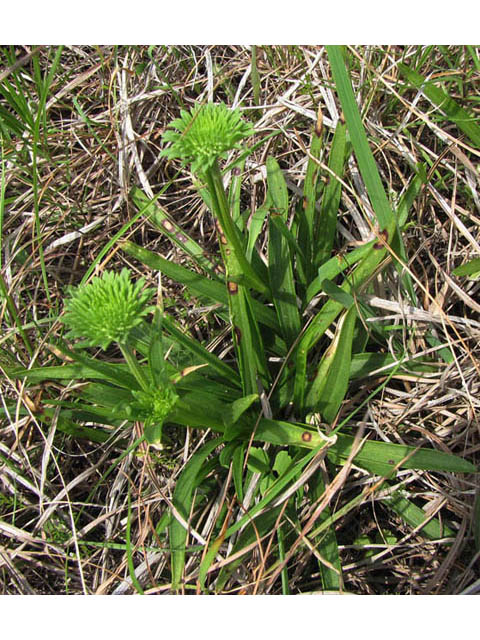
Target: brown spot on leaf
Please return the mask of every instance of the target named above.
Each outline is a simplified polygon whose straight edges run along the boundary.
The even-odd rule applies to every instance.
[[[238,284],[232,281],[227,282],[227,286],[228,290],[231,295],[234,295],[238,293]]]
[[[227,240],[225,236],[222,228],[220,224],[217,219],[216,223],[216,227],[220,242],[224,245],[227,244]]]
[[[304,442],[311,442],[312,438],[312,434],[310,432],[306,431],[304,432],[303,432],[301,437]]]
[[[385,242],[389,241],[388,240],[388,231],[385,229],[381,231],[379,235],[383,240]],[[374,244],[374,248],[378,250],[379,249],[381,249],[384,245],[384,243],[382,242],[378,242]]]
[[[163,219],[161,224],[166,231],[170,233],[174,233],[175,229],[173,225],[169,220],[165,219]]]
[[[188,239],[184,234],[179,232],[179,233],[176,234],[176,237],[179,242],[186,243]]]

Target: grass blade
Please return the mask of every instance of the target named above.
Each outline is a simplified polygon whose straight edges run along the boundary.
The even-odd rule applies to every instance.
[[[357,160],[360,172],[364,181],[374,211],[381,229],[395,225],[395,219],[383,186],[372,152],[371,152],[350,81],[340,47],[331,45],[326,47],[336,87],[342,106],[346,122]]]
[[[307,407],[312,407],[314,411],[320,412],[324,421],[330,424],[334,421],[348,388],[350,375],[350,367],[354,330],[357,314],[356,309],[353,305],[343,316],[339,323],[335,337],[321,362],[306,401]]]
[[[403,63],[398,63],[399,70],[412,86],[419,90],[435,105],[447,116],[450,121],[456,124],[477,148],[480,148],[480,128],[478,124],[478,117],[462,108],[459,104],[440,88],[428,81],[421,75]]]
[[[355,464],[375,474],[389,477],[398,464],[403,469],[418,469],[459,473],[477,473],[476,467],[471,463],[457,456],[436,450],[423,448],[417,448],[409,446],[369,440],[364,443],[354,460]],[[354,436],[337,434],[337,442],[329,448],[328,455],[332,462],[339,464],[344,463],[347,459],[354,442]]]
[[[270,156],[267,160],[267,177],[269,192],[273,208],[270,215],[268,247],[269,263],[268,267],[270,286],[277,315],[282,334],[288,346],[295,341],[300,331],[301,326],[300,317],[297,305],[292,263],[292,258],[288,241],[274,223],[272,218],[277,216],[286,224],[288,213],[288,195],[286,183],[277,161]]]
[[[475,258],[470,260],[466,263],[455,268],[452,273],[457,276],[470,276],[474,279],[477,278],[480,273],[480,258]]]
[[[409,500],[403,497],[399,491],[395,491],[381,502],[404,520],[408,524],[419,531],[424,535],[431,540],[436,540],[445,537],[455,537],[455,533],[446,525],[437,518],[433,518],[426,522],[425,521],[429,519],[424,510],[417,506]],[[422,527],[423,521],[425,523]]]
[[[313,262],[312,258],[313,252],[318,249],[315,245],[315,217],[318,183],[320,172],[319,160],[321,156],[322,144],[322,135],[323,125],[321,112],[319,109],[317,122],[313,130],[312,137],[305,178],[302,207],[300,210],[300,219],[298,225],[298,239],[299,243],[304,249],[305,256],[303,262],[303,271],[305,275],[307,285],[313,276]]]
[[[330,524],[325,531],[315,537],[315,546],[321,558],[328,562],[329,566],[318,559],[318,563],[323,589],[325,591],[339,591],[343,586],[342,573],[342,569],[337,540],[334,527]],[[318,503],[324,494],[326,489],[322,474],[322,472],[316,474],[309,483],[311,485],[312,503]],[[320,525],[331,518],[331,508],[327,505],[320,513],[317,521]]]
[[[340,181],[336,179],[333,175],[328,175],[328,182],[322,198],[321,212],[318,216],[315,222],[314,258],[315,266],[319,266],[329,259],[333,246],[336,228],[337,218],[340,203],[342,187]],[[343,168],[345,160],[346,136],[346,125],[339,121],[336,128],[330,152],[328,165],[334,175],[341,176],[343,172]]]
[[[318,274],[308,287],[306,294],[306,302],[309,303],[315,295],[317,295],[323,288],[323,284],[325,280],[332,280],[341,273],[358,262],[368,254],[374,245],[374,241],[363,245],[344,255],[340,254],[330,259],[321,266],[318,270]]]
[[[220,445],[222,440],[220,437],[207,443],[196,453],[192,457],[178,479],[175,488],[172,501],[175,508],[187,524],[193,503],[193,493],[196,479],[204,464],[206,459],[216,447]],[[187,530],[184,525],[175,516],[170,525],[169,530],[171,557],[172,589],[177,591],[180,587],[185,563],[186,551]]]

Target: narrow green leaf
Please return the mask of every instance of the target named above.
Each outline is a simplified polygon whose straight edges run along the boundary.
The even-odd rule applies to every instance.
[[[321,362],[315,379],[312,384],[311,390],[307,397],[307,406],[320,413],[324,421],[330,424],[334,421],[348,388],[350,373],[350,368],[352,344],[356,319],[356,309],[353,305],[345,314],[340,321],[335,337]]]
[[[260,103],[260,88],[261,90],[260,82],[260,78],[257,63],[257,49],[256,45],[251,45],[251,78],[253,93],[254,104],[259,107]]]
[[[258,394],[252,394],[247,396],[244,396],[236,400],[231,404],[227,406],[224,416],[224,422],[226,429],[226,436],[228,440],[227,432],[230,425],[234,425],[245,412],[254,402],[258,400]]]
[[[299,221],[298,224],[298,237],[299,243],[303,248],[304,255],[300,254],[302,259],[305,284],[309,283],[313,275],[314,265],[312,258],[312,254],[314,250],[315,238],[315,218],[317,194],[317,188],[319,180],[320,170],[319,160],[321,156],[322,144],[322,129],[321,112],[319,112],[319,117],[315,126],[312,132],[312,137],[303,190],[303,200],[298,210]]]
[[[268,223],[272,223],[279,232],[286,242],[290,251],[291,256],[295,256],[296,260],[300,259],[305,260],[304,252],[302,248],[296,240],[293,234],[287,226],[285,222],[282,218],[277,215],[271,215]]]
[[[105,379],[111,380],[120,386],[131,389],[136,389],[140,388],[136,378],[131,374],[127,368],[110,364],[85,355],[77,350],[74,351],[70,349],[61,341],[57,341],[56,346],[63,354],[82,365],[86,369],[91,369]]]
[[[9,376],[13,378],[26,378],[33,384],[46,380],[68,380],[101,379],[118,382],[117,374],[120,370],[123,384],[121,385],[127,388],[127,380],[132,382],[133,378],[129,373],[128,367],[122,364],[102,363],[106,366],[100,371],[82,363],[75,363],[58,366],[31,368],[33,369],[19,368],[13,368],[7,370]]]
[[[368,254],[376,242],[368,242],[348,253],[344,254],[340,253],[323,264],[318,270],[318,275],[310,284],[307,290],[306,297],[307,303],[322,290],[324,280],[332,280],[341,273],[358,262]]]
[[[478,473],[477,468],[470,462],[455,455],[431,449],[368,440],[363,443],[361,450],[354,459],[355,464],[375,474],[386,476],[391,475],[395,467],[402,462],[400,469],[420,469],[434,471],[465,473]],[[350,454],[354,441],[354,436],[336,433],[336,442],[332,444],[320,431],[314,431],[311,426],[304,424],[287,422],[262,418],[255,433],[255,440],[267,442],[277,445],[295,445],[310,449],[328,446],[327,456],[336,464],[344,464]]]
[[[240,504],[242,503],[244,498],[243,483],[244,461],[246,446],[243,442],[236,447],[236,448],[233,454],[232,461],[232,474],[235,488],[236,496]]]
[[[455,268],[452,273],[457,276],[470,276],[475,280],[480,274],[480,258],[474,258],[466,263]]]
[[[424,95],[446,115],[448,119],[457,125],[459,129],[465,133],[473,144],[480,149],[480,128],[477,123],[479,117],[470,113],[463,108],[443,90],[403,63],[399,63],[398,68],[401,73],[408,81],[412,85],[417,89],[422,91]]]
[[[340,304],[347,309],[351,308],[354,304],[355,301],[352,295],[348,292],[343,290],[330,280],[324,279],[322,282],[322,288],[325,293],[332,299],[336,301]]]
[[[324,591],[339,591],[343,586],[342,573],[342,569],[337,540],[334,527],[330,524],[326,530],[314,538],[316,549],[321,558],[327,561],[331,565],[330,567],[318,560],[318,564],[322,585]],[[317,503],[325,493],[325,483],[323,479],[322,472],[318,472],[309,482],[311,489],[311,499],[313,504]],[[319,515],[317,521],[319,525],[326,522],[331,518],[331,509],[327,505]]]
[[[201,470],[207,458],[217,446],[221,444],[222,438],[216,438],[203,446],[198,452],[194,454],[185,467],[176,483],[172,501],[174,506],[185,521],[188,522],[192,505],[193,497],[193,492],[197,476]],[[169,527],[169,531],[171,555],[172,589],[177,590],[181,584],[186,554],[187,529],[174,517]]]
[[[416,198],[420,192],[427,179],[427,176],[425,168],[423,164],[419,163],[417,166],[417,172],[412,179],[408,187],[398,203],[397,212],[398,224],[400,228],[403,228],[407,222],[409,212]]]
[[[352,380],[364,378],[368,376],[373,372],[384,367],[389,367],[388,371],[398,363],[397,359],[389,353],[367,352],[353,354],[350,369],[350,379]],[[402,362],[402,371],[407,370],[410,375],[415,373],[420,376],[424,373],[433,373],[439,369],[433,364],[423,361],[414,359],[414,360]],[[385,375],[385,370],[384,372],[378,375]]]
[[[265,204],[256,209],[251,218],[248,233],[248,238],[246,251],[247,259],[251,261],[255,244],[262,229],[266,217],[269,211],[269,206]]]
[[[280,564],[286,562],[286,544],[284,532],[284,526],[280,525],[276,528],[276,532],[278,543],[278,556]],[[286,563],[281,570],[282,595],[290,595],[290,583],[288,575],[288,567]]]
[[[357,160],[360,172],[362,176],[380,228],[393,227],[395,229],[395,220],[378,171],[362,122],[340,47],[336,45],[331,45],[326,47],[336,87],[342,106],[346,122]]]
[[[344,307],[337,300],[329,299],[316,315],[304,332],[296,350],[296,364],[294,390],[294,396],[297,407],[303,407],[304,400],[307,356],[310,350],[322,336]],[[373,244],[370,250],[343,283],[341,289],[348,293],[356,292],[361,286],[374,272],[386,254],[386,247],[381,242]],[[396,222],[392,219],[391,226],[384,229],[384,234],[387,239],[391,237]]]
[[[159,309],[156,309],[152,323],[148,357],[149,369],[155,385],[160,386],[166,382],[167,376],[165,369],[164,353],[162,335],[162,315]]]
[[[68,418],[67,413],[62,411],[57,417],[56,427],[59,431],[68,435],[74,438],[78,438],[88,440],[97,443],[102,444],[112,439],[112,433],[99,428],[93,428],[84,426]],[[55,411],[46,409],[44,411],[44,415],[53,419]]]
[[[255,314],[252,312],[253,302],[250,292],[250,287],[268,296],[269,287],[259,276],[248,260],[244,248],[244,238],[232,218],[228,201],[225,192],[221,173],[216,160],[206,173],[205,177],[212,202],[212,212],[217,218],[217,229],[220,248],[226,271],[226,281],[232,334],[244,395],[255,393],[257,389],[257,375],[266,385],[269,381],[269,372],[261,334]]]
[[[288,191],[284,176],[278,163],[274,157],[269,156],[266,163],[267,171],[267,179],[269,194],[273,208],[274,215],[278,215],[286,221],[288,214],[289,204]]]
[[[224,541],[222,535],[216,539],[210,544],[206,553],[204,553],[203,558],[200,564],[198,574],[198,584],[202,592],[206,593],[205,583],[207,578],[209,568],[215,559]]]
[[[314,449],[318,447],[324,447],[331,444],[326,437],[322,435],[320,431],[314,431],[310,426],[278,420],[273,420],[262,418],[260,421],[256,430],[254,440],[259,441],[268,442],[275,445],[285,446],[292,445]]]
[[[427,518],[426,513],[419,507],[409,500],[403,497],[399,491],[395,491],[381,501],[381,502],[402,518],[407,524],[416,529],[419,527],[422,534],[431,540],[435,540],[447,537],[455,537],[455,533],[446,525],[440,522],[439,518],[433,518],[426,522]],[[425,522],[423,526],[420,525]]]
[[[327,175],[328,182],[323,194],[320,214],[317,214],[314,231],[315,236],[314,253],[314,261],[316,266],[320,265],[330,258],[335,236],[336,227],[342,187],[340,182],[332,174]],[[346,126],[340,121],[338,121],[331,147],[328,165],[334,175],[342,176],[345,159],[346,137]]]
[[[306,293],[306,302],[309,303],[315,295],[317,295],[323,288],[323,283],[326,279],[331,280],[348,268],[354,265],[367,255],[370,251],[375,243],[372,241],[361,246],[346,254],[341,253],[331,258],[318,268],[318,275],[310,284]]]
[[[301,323],[297,303],[293,274],[292,257],[288,242],[282,233],[272,221],[272,217],[278,216],[285,224],[288,214],[288,195],[286,183],[277,161],[270,156],[267,160],[267,178],[269,193],[273,207],[270,214],[268,246],[268,256],[269,260],[268,269],[271,290],[278,319],[287,346],[292,345],[300,333]]]
[[[212,201],[212,212],[217,219],[220,245],[225,266],[229,277],[241,276],[247,286],[265,295],[269,296],[269,289],[267,284],[263,282],[247,259],[245,251],[244,240],[237,225],[233,221],[227,197],[225,193],[222,176],[217,162],[215,162],[205,176]]]
[[[242,161],[238,162],[232,167],[233,171],[228,194],[228,200],[233,221],[238,225],[242,222],[241,211],[241,190],[243,174],[246,158]]]
[[[394,467],[408,456],[407,460],[401,464],[400,469],[421,469],[425,470],[464,473],[477,473],[477,469],[472,463],[457,456],[436,450],[423,448],[418,449],[414,447],[377,441],[367,440],[355,458],[354,463],[372,473],[388,477],[392,474]],[[354,437],[337,433],[337,442],[328,449],[328,457],[336,464],[343,464],[349,455],[354,441]]]
[[[256,447],[250,447],[248,454],[247,463],[247,467],[252,471],[257,473],[266,474],[270,474],[270,464],[269,460],[268,455],[263,449]]]
[[[223,433],[225,429],[223,419],[223,413],[225,406],[217,397],[213,402],[211,396],[198,391],[196,392],[189,392],[181,396],[169,415],[167,422],[174,424],[202,428],[209,428],[217,432]]]
[[[244,395],[250,395],[257,392],[257,374],[265,385],[269,385],[270,375],[262,339],[255,316],[252,310],[252,299],[247,289],[243,286],[229,282],[228,287],[233,339],[237,354],[238,362]]]

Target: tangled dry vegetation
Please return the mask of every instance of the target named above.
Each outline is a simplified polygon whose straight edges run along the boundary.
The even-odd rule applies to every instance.
[[[117,240],[129,237],[173,262],[183,263],[186,257],[143,217],[133,220],[137,212],[128,193],[135,184],[152,198],[172,181],[159,200],[175,221],[210,253],[218,252],[213,219],[193,189],[186,173],[159,157],[161,133],[183,106],[211,99],[242,107],[261,135],[280,129],[283,133],[259,148],[247,163],[242,199],[254,211],[265,195],[264,161],[273,148],[294,194],[304,179],[311,130],[320,105],[327,132],[338,116],[338,101],[333,91],[327,57],[322,46],[256,47],[257,76],[251,73],[252,50],[244,46],[64,47],[42,106],[38,80],[53,67],[56,48],[2,48],[1,82],[9,81],[23,97],[16,114],[3,95],[2,153],[5,194],[2,228],[2,275],[11,303],[2,295],[1,393],[5,411],[0,430],[0,582],[2,594],[132,594],[129,562],[148,593],[169,593],[169,555],[155,529],[169,504],[175,480],[206,434],[191,430],[177,436],[170,450],[123,457],[113,444],[94,444],[39,425],[35,416],[42,403],[69,390],[51,382],[31,388],[5,374],[6,365],[59,364],[55,343],[66,286],[77,283],[95,260],[98,270],[128,266],[156,287],[157,276],[119,250]],[[379,315],[403,327],[405,347],[412,354],[435,354],[439,369],[419,379],[396,376],[369,405],[361,419],[377,438],[402,443],[424,443],[479,463],[479,280],[454,277],[453,268],[480,254],[479,150],[417,90],[403,86],[397,64],[414,61],[424,76],[438,75],[452,97],[477,114],[480,73],[466,47],[356,47],[349,49],[351,73],[372,150],[390,194],[400,194],[412,179],[411,167],[422,161],[428,168],[428,180],[412,204],[404,237],[418,305],[405,301],[387,278],[379,280],[369,302]],[[478,511],[474,506],[479,487],[475,475],[404,471],[397,479],[428,515],[448,522],[457,535],[450,542],[429,540],[384,509],[377,493],[336,522],[346,591],[358,594],[456,594],[475,590],[479,576]],[[217,322],[214,309],[200,308],[176,283],[162,279],[165,306],[191,331],[225,357],[230,349],[229,332]],[[346,173],[339,218],[338,249],[369,234],[361,214],[366,198],[353,162]],[[250,554],[227,586],[230,593],[281,594],[280,580],[262,580],[268,564],[269,545],[261,543]],[[290,569],[290,593],[310,592],[317,587],[318,564],[308,542],[299,546]],[[364,477],[352,470],[332,498],[332,511],[340,507]],[[205,508],[202,536],[207,538],[218,506],[215,500]],[[185,569],[194,578],[200,556],[193,553]],[[25,418],[10,409],[12,398],[29,412]],[[436,344],[425,341],[425,327],[433,328]],[[346,402],[354,403],[359,389],[353,388]]]

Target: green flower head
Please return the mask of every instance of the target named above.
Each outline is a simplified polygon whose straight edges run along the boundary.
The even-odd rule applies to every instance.
[[[85,338],[85,346],[99,346],[106,351],[111,342],[125,344],[131,329],[140,323],[143,317],[154,308],[147,306],[155,290],[151,288],[142,291],[144,281],[143,277],[133,285],[130,279],[130,273],[128,269],[122,269],[120,274],[110,271],[105,271],[101,277],[94,277],[90,283],[78,287],[70,291],[70,298],[65,302],[66,313],[63,318],[63,322],[71,329],[67,335],[71,338]]]
[[[178,399],[177,395],[172,384],[166,384],[157,388],[152,387],[147,391],[131,391],[136,400],[135,407],[137,410],[139,419],[147,423],[162,424],[165,419],[176,403]]]
[[[240,148],[240,141],[254,132],[252,125],[242,120],[239,111],[230,109],[223,103],[217,104],[209,103],[205,105],[196,104],[189,112],[182,110],[180,118],[174,120],[168,125],[169,129],[163,134],[163,142],[172,142],[171,146],[163,150],[160,155],[164,155],[170,159],[175,158],[180,158],[184,164],[191,163],[193,172],[204,172],[212,166],[216,158],[225,156],[229,150]]]

